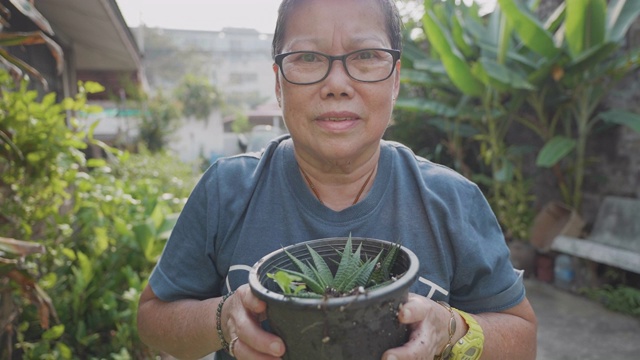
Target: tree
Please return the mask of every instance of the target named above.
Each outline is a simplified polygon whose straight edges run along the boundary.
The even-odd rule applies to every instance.
[[[199,120],[208,120],[213,109],[221,105],[220,95],[216,88],[212,85],[204,78],[189,74],[183,78],[181,82],[176,89],[174,93],[176,97],[182,104],[182,111],[184,116],[189,117],[193,117]]]
[[[175,101],[165,96],[161,90],[147,101],[143,103],[146,108],[142,111],[142,115],[139,129],[140,133],[139,136],[141,140],[151,152],[157,152],[161,150],[166,146],[169,136],[178,128],[181,115],[181,105]]]

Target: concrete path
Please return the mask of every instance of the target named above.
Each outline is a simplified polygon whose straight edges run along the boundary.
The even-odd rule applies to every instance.
[[[525,279],[525,285],[527,289],[527,296],[535,311],[538,319],[538,341],[537,360],[579,360],[626,359],[640,359],[640,319],[624,315],[608,310],[598,303],[548,284],[532,279]]]

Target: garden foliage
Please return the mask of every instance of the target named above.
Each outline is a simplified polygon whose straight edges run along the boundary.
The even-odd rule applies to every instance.
[[[0,71],[0,238],[25,240],[42,247],[44,252],[27,253],[15,251],[21,247],[0,246],[0,291],[2,327],[0,331],[0,357],[34,359],[124,359],[153,357],[151,351],[138,340],[136,325],[137,301],[152,268],[195,180],[190,167],[163,153],[134,155],[114,149],[93,138],[93,127],[86,128],[74,115],[94,111],[86,103],[86,93],[103,90],[98,83],[79,84],[80,93],[73,99],[56,100],[56,94],[48,94],[41,98],[23,82],[16,87],[8,74]],[[87,158],[87,146],[101,148],[106,158]],[[36,289],[25,293],[24,288]]]

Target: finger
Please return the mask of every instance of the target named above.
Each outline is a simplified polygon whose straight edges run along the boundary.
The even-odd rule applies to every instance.
[[[247,309],[257,315],[257,321],[260,322],[264,321],[267,317],[266,312],[266,303],[257,298],[250,289],[248,285],[245,284],[239,288],[236,292],[238,294],[245,309]]]
[[[259,324],[255,319],[248,316],[239,316],[235,318],[235,333],[239,340],[243,345],[251,348],[259,353],[268,354],[277,357],[283,356],[285,349],[284,342],[277,336],[262,329]]]
[[[407,324],[411,324],[419,322],[425,320],[429,314],[432,309],[433,302],[428,300],[420,295],[410,294],[407,302],[401,305],[400,311],[398,313],[398,319],[400,323]]]
[[[239,339],[234,343],[233,354],[237,359],[267,360],[273,360],[280,359],[281,356],[276,356],[259,352],[250,346],[246,343]]]
[[[280,357],[284,354],[285,348],[283,341],[277,336],[266,331],[260,326],[260,318],[263,318],[266,310],[266,304],[255,297],[247,286],[243,285],[236,292],[240,310],[235,312],[229,320],[228,326],[239,339],[238,341],[243,343],[242,347],[248,347],[258,353],[269,354],[276,357]]]
[[[257,298],[251,291],[248,285],[246,284],[239,288],[236,292],[239,296],[245,308],[248,309],[254,313],[259,314],[266,312],[266,303]]]

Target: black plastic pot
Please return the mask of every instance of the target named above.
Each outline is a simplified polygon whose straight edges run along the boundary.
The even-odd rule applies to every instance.
[[[321,359],[380,359],[383,353],[388,349],[400,346],[406,342],[409,334],[406,326],[397,322],[397,313],[399,306],[407,300],[409,287],[416,281],[419,264],[416,254],[402,246],[391,273],[402,276],[389,285],[360,294],[337,298],[319,299],[296,298],[283,296],[275,282],[266,275],[282,268],[295,269],[295,265],[289,259],[282,249],[274,252],[264,257],[254,265],[249,277],[249,284],[254,294],[267,303],[267,312],[269,327],[285,342],[287,350],[284,359],[306,360]],[[335,266],[339,257],[336,250],[343,251],[347,237],[314,240],[289,246],[284,248],[303,262],[312,259],[306,247],[310,246],[326,259],[327,264]],[[394,243],[375,239],[351,238],[354,251],[362,242],[362,256],[372,258],[383,249],[388,250]]]

